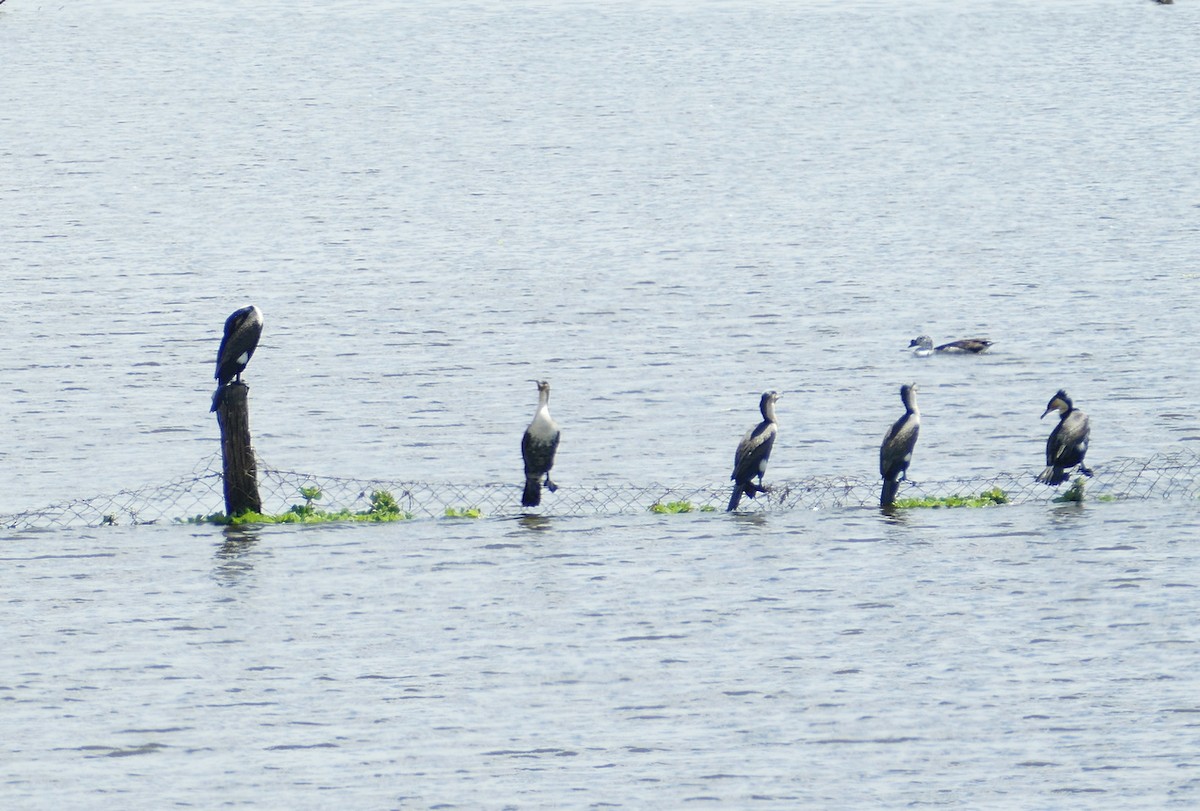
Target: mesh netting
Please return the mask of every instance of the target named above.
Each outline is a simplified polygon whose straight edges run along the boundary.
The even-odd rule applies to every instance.
[[[43,529],[86,526],[145,524],[167,522],[200,514],[209,514],[222,508],[224,496],[220,459],[218,455],[199,464],[192,473],[167,482],[100,496],[74,500],[13,514],[0,516],[0,526],[12,529]]]
[[[382,489],[392,494],[401,510],[418,517],[442,517],[449,511],[476,510],[485,517],[516,516],[528,511],[520,505],[521,485],[509,482],[465,484],[344,478],[272,469],[260,463],[259,487],[265,513],[281,513],[305,500],[299,489],[317,487],[321,497],[313,505],[322,510],[368,511],[372,492]],[[21,530],[65,527],[161,523],[222,512],[223,492],[219,454],[199,464],[192,474],[161,484],[68,502],[0,517],[0,526]],[[695,510],[724,510],[729,497],[731,484],[655,484],[605,483],[592,485],[561,484],[555,493],[544,492],[540,513],[561,516],[643,513],[654,505],[685,501]],[[1088,498],[1115,499],[1200,498],[1200,455],[1180,451],[1143,459],[1118,459],[1095,465],[1086,489]],[[754,500],[743,499],[741,507],[748,512],[874,507],[879,503],[879,480],[854,477],[818,476],[767,482],[772,490]],[[1036,483],[1033,472],[985,477],[902,483],[898,498],[969,497],[995,489],[1003,491],[1009,503],[1049,502],[1066,491]]]

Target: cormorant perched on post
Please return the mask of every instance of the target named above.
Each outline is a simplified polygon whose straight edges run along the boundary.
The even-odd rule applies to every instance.
[[[263,318],[261,312],[254,304],[235,311],[227,319],[224,326],[224,333],[217,355],[215,378],[219,383],[213,397],[211,411],[215,412],[219,406],[224,389],[233,380],[241,381],[240,377],[256,348],[263,328]]]
[[[964,339],[950,342],[934,347],[932,340],[928,335],[922,335],[915,338],[910,342],[909,347],[916,348],[914,352],[918,357],[926,357],[935,352],[955,354],[979,354],[984,352],[994,343],[985,338]]]
[[[524,433],[521,446],[525,473],[525,482],[521,505],[528,507],[540,505],[542,483],[540,478],[545,477],[545,486],[552,492],[557,491],[557,485],[552,482],[549,475],[554,463],[556,451],[560,440],[560,429],[550,415],[548,407],[550,388],[548,381],[536,381],[539,397],[538,407],[532,420]]]
[[[907,478],[907,472],[918,437],[920,428],[920,414],[916,400],[917,385],[914,383],[900,387],[900,395],[906,409],[905,414],[896,421],[887,433],[880,448],[880,473],[883,479],[880,503],[885,509],[893,504],[900,480]]]
[[[773,406],[780,396],[776,391],[762,393],[760,401],[760,410],[763,420],[746,434],[740,442],[735,453],[734,468],[730,478],[735,482],[727,512],[736,510],[743,493],[753,499],[760,492],[766,492],[767,488],[763,487],[762,481],[777,433],[777,423]],[[756,476],[758,480],[757,485],[752,481]]]
[[[1060,389],[1049,402],[1041,418],[1055,410],[1060,411],[1060,421],[1048,437],[1046,449],[1046,467],[1037,477],[1038,481],[1055,487],[1069,478],[1069,471],[1077,466],[1083,475],[1091,477],[1093,472],[1083,465],[1090,438],[1090,429],[1087,414],[1074,407],[1071,399],[1064,390]]]

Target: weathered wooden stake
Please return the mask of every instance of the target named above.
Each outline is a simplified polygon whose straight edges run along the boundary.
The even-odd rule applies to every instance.
[[[258,489],[256,464],[250,433],[248,410],[248,386],[240,382],[232,382],[225,387],[218,406],[217,415],[221,436],[225,506],[227,515],[232,516],[238,515],[248,510],[261,514],[262,504]]]

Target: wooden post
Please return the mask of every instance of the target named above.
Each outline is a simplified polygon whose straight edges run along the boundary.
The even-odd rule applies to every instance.
[[[248,408],[248,386],[240,382],[232,382],[224,388],[217,411],[217,416],[221,434],[224,491],[226,514],[231,517],[249,510],[261,514],[262,504],[258,489],[256,463],[250,435]]]

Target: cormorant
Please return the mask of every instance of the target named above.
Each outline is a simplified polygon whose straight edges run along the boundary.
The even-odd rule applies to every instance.
[[[916,348],[914,352],[918,357],[925,357],[930,355],[934,352],[941,352],[955,354],[967,353],[972,354],[979,354],[984,352],[994,343],[985,338],[964,339],[950,342],[934,347],[932,340],[928,335],[922,335],[915,338],[910,342],[909,347]]]
[[[560,429],[550,415],[548,405],[550,386],[548,381],[533,381],[537,384],[539,399],[537,410],[522,439],[522,453],[524,464],[525,482],[521,505],[528,507],[539,506],[541,497],[541,477],[545,476],[545,486],[552,492],[557,491],[557,485],[552,482],[549,475],[555,459],[555,455],[560,439]]]
[[[1064,390],[1060,389],[1049,402],[1041,418],[1055,410],[1060,411],[1060,421],[1048,437],[1046,449],[1046,467],[1037,477],[1038,481],[1055,487],[1069,478],[1069,471],[1077,466],[1083,475],[1091,477],[1093,472],[1083,465],[1090,438],[1089,420],[1084,412],[1074,407],[1071,399]]]
[[[920,428],[920,413],[916,401],[917,385],[914,383],[901,386],[900,395],[906,409],[905,414],[896,421],[887,433],[880,448],[880,473],[883,479],[880,503],[883,508],[892,506],[900,480],[907,479],[907,472],[918,437]]]
[[[263,318],[261,312],[254,304],[234,311],[227,319],[224,326],[224,333],[217,355],[216,370],[214,376],[219,382],[213,397],[211,411],[215,412],[219,406],[224,389],[233,380],[241,381],[241,374],[255,351],[263,328]]]
[[[746,434],[740,442],[735,453],[734,468],[730,478],[735,482],[727,512],[737,509],[743,493],[753,499],[757,493],[768,491],[762,486],[762,481],[777,433],[777,424],[773,406],[780,396],[776,391],[762,393],[760,401],[760,410],[763,420]],[[756,476],[758,480],[757,485],[752,481]]]

